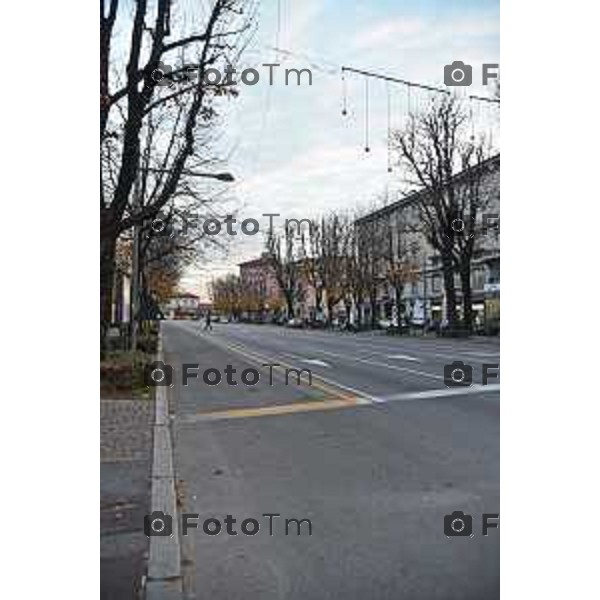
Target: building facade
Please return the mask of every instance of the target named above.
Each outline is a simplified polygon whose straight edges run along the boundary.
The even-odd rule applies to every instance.
[[[187,292],[183,292],[171,297],[162,308],[166,317],[170,319],[190,319],[197,318],[199,314],[199,306],[200,298],[195,294]]]
[[[376,301],[367,303],[361,309],[368,320],[374,303],[377,319],[411,322],[418,325],[428,323],[443,324],[446,318],[446,307],[441,258],[439,254],[429,243],[421,216],[424,191],[417,191],[383,208],[362,217],[355,222],[359,241],[358,251],[366,261],[372,264]],[[474,236],[474,248],[471,266],[472,306],[475,326],[490,333],[499,331],[500,252],[499,237],[500,187],[500,156],[496,155],[477,166],[477,173],[463,171],[455,176],[452,183],[459,194],[465,192],[464,187],[476,180],[481,206],[478,221],[471,227],[461,221],[457,228],[465,228],[459,234]],[[458,315],[462,316],[462,294],[459,273],[455,273]],[[397,279],[402,285],[393,285]],[[398,298],[398,289],[402,290]]]
[[[274,314],[284,303],[284,298],[277,281],[274,269],[268,255],[264,254],[262,256],[239,264],[241,290],[243,297],[243,303],[246,308],[247,317],[251,314],[259,315]]]

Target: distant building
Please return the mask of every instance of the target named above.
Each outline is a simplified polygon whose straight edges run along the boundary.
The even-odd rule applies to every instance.
[[[204,316],[208,313],[210,312],[214,312],[214,306],[212,302],[198,302],[197,307],[197,313],[202,316]]]
[[[197,318],[199,313],[200,297],[194,294],[187,292],[182,292],[170,298],[163,306],[163,311],[166,317],[172,319],[182,319]]]
[[[249,313],[259,314],[263,317],[271,317],[284,314],[289,316],[286,302],[276,278],[274,269],[268,256],[264,253],[261,257],[240,264],[240,281],[245,301],[245,307],[254,306],[253,310],[245,310]],[[327,294],[323,290],[322,297],[321,312],[317,311],[316,304],[316,290],[311,284],[307,273],[309,266],[305,264],[306,259],[297,260],[297,276],[294,306],[294,316],[308,321],[323,320],[326,314]],[[343,302],[339,301],[333,308],[333,317],[342,316],[345,312]],[[252,315],[247,313],[247,317]]]
[[[244,297],[244,304],[248,307],[252,306],[253,310],[247,312],[264,314],[273,312],[277,308],[283,303],[283,295],[278,284],[273,266],[267,254],[263,254],[260,258],[250,260],[239,264],[241,289]]]

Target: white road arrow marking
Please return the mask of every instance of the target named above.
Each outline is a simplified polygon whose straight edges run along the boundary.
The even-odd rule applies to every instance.
[[[420,359],[406,355],[400,354],[397,354],[393,355],[388,355],[387,358],[395,359],[399,359],[416,362],[422,362]]]
[[[329,368],[330,366],[329,364],[323,361],[316,359],[301,359],[302,362],[315,365],[316,366],[326,367]]]

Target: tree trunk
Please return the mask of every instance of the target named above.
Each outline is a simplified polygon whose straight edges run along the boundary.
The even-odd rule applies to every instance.
[[[285,293],[285,297],[288,310],[288,319],[293,318],[294,318],[294,308],[293,295],[290,293]]]
[[[442,256],[442,261],[446,306],[446,313],[448,324],[448,331],[450,335],[456,335],[457,325],[456,296],[456,292],[454,280],[454,268],[451,255],[447,254]]]
[[[359,326],[365,325],[365,300],[364,295],[360,294],[357,299],[358,301],[357,305],[358,321]]]
[[[333,317],[333,302],[329,300],[327,300],[327,322],[330,327],[332,325]]]
[[[322,288],[316,286],[315,291],[315,309],[316,317],[321,318],[322,314],[322,300],[323,292]]]
[[[471,271],[470,261],[464,261],[461,266],[460,272],[461,282],[461,287],[463,302],[463,324],[465,332],[470,335],[472,332],[473,314],[472,307]]]
[[[397,283],[394,287],[395,294],[396,316],[397,322],[397,326],[400,327],[402,318],[402,313],[401,308],[402,302],[403,284]]]
[[[344,302],[346,314],[346,328],[349,328],[351,324],[351,319],[352,303],[347,301]]]
[[[376,296],[371,295],[370,298],[370,311],[371,313],[370,318],[371,326],[373,329],[376,327],[377,321],[377,316],[376,311],[377,307]]]
[[[117,232],[110,221],[110,216],[106,213],[101,213],[100,250],[100,321],[101,329],[100,333],[101,339],[101,353],[106,349],[106,333],[111,320],[114,280]]]

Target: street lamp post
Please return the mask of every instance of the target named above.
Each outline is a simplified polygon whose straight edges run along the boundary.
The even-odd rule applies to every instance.
[[[132,262],[131,297],[131,347],[134,352],[137,348],[138,332],[138,315],[140,308],[140,275],[141,271],[140,266],[140,240],[142,225],[137,218],[133,227]],[[164,173],[170,173],[171,169],[164,169],[149,167],[144,167],[138,169],[134,183],[133,196],[133,206],[134,214],[139,214],[143,207],[143,200],[140,193],[139,176],[143,172]],[[197,172],[188,170],[184,170],[181,174],[185,176],[197,177],[213,179],[223,182],[233,182],[236,180],[230,172],[215,173]]]
[[[130,314],[131,324],[131,350],[137,351],[138,325],[138,315],[140,304],[139,300],[140,258],[140,240],[141,226],[137,221],[133,228],[132,259],[131,300],[131,310]],[[134,212],[138,212],[141,207],[141,203],[139,178],[136,174],[133,193],[133,202]]]
[[[427,287],[426,283],[427,279],[426,280],[427,257],[424,253],[423,262],[423,306],[424,326],[427,322]]]
[[[182,176],[196,177],[214,179],[223,182],[235,182],[235,177],[229,172],[213,173],[203,172],[199,172],[191,170],[183,170],[181,173]],[[144,167],[139,170],[154,173],[169,173],[173,170],[168,169],[149,167]]]

